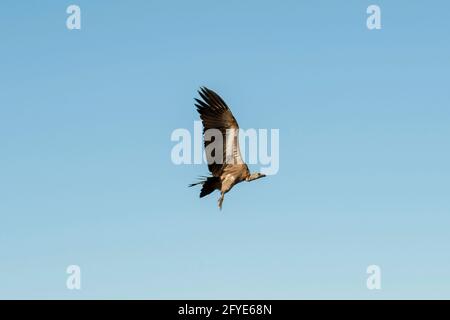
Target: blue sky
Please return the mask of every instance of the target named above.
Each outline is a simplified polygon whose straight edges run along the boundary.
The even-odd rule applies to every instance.
[[[99,298],[151,299],[244,298],[290,299],[331,298],[385,299],[400,298],[450,298],[450,144],[449,37],[448,1],[401,1],[139,1],[8,1],[0,3],[0,86],[0,298],[84,299]],[[198,117],[192,102],[198,88],[204,84],[220,93],[231,107],[242,128],[280,128],[280,169],[277,175],[236,187],[226,196],[222,213],[217,208],[217,194],[199,200],[199,189],[186,188],[199,175],[208,173],[205,165],[175,166],[170,160],[170,133],[177,128],[191,128]],[[65,268],[74,263],[82,269],[82,291],[67,290]],[[382,269],[382,291],[369,291],[366,287],[366,268],[373,263]],[[81,7],[82,30],[68,31],[65,26],[67,6],[74,3]],[[366,7],[378,3],[382,13],[382,30],[370,31],[366,28]]]

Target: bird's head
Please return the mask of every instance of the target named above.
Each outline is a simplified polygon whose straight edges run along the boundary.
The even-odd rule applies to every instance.
[[[256,172],[258,173],[253,173],[249,175],[246,179],[246,181],[251,181],[267,176],[264,174],[260,173]]]

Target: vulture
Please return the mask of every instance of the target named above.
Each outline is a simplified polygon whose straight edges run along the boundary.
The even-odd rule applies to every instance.
[[[202,121],[203,127],[203,137],[206,154],[206,158],[211,176],[205,177],[200,181],[189,185],[189,187],[201,184],[202,188],[200,194],[200,198],[207,196],[215,190],[220,191],[220,197],[218,201],[219,210],[221,209],[225,194],[229,191],[237,184],[243,181],[252,181],[266,176],[261,173],[251,173],[242,158],[239,146],[239,126],[230,109],[220,96],[213,91],[205,87],[201,87],[198,93],[202,99],[195,99],[195,105]],[[222,138],[214,146],[210,145],[216,141],[217,137]],[[211,149],[209,153],[207,149]]]

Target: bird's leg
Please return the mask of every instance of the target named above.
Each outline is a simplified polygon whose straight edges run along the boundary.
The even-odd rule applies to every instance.
[[[218,201],[218,205],[221,211],[222,208],[222,204],[224,199],[224,194],[225,193],[221,192],[221,195]]]

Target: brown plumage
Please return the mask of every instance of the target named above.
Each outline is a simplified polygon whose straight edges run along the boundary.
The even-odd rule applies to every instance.
[[[211,193],[215,190],[219,190],[221,193],[218,204],[221,210],[225,193],[226,193],[235,185],[243,181],[252,181],[265,176],[264,174],[258,173],[251,174],[247,166],[243,160],[240,151],[238,137],[239,127],[237,122],[229,108],[219,95],[206,87],[202,87],[198,92],[201,98],[196,100],[196,106],[203,124],[204,143],[208,164],[208,168],[212,175],[199,182],[189,185],[192,186],[202,184],[202,189],[200,195],[201,198]],[[222,137],[222,145],[218,143],[211,145],[215,142],[214,133]],[[207,134],[213,132],[212,137]],[[221,152],[216,156],[215,152]],[[211,152],[207,151],[211,148]]]

